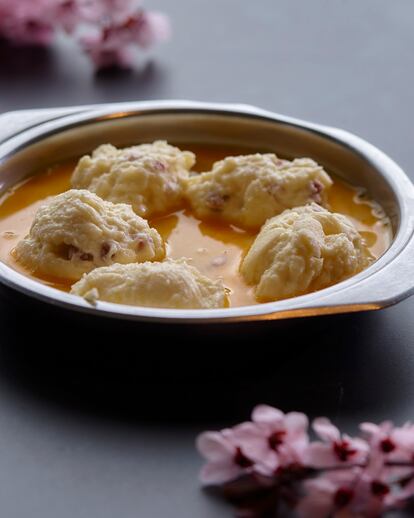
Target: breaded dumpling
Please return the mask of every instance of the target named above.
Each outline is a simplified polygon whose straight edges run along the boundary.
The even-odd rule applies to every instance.
[[[308,158],[302,158],[291,161],[279,159],[275,154],[257,154],[228,157],[214,164],[211,171],[192,176],[188,179],[186,194],[196,215],[201,218],[219,218],[242,227],[256,229],[260,228],[268,218],[275,216],[286,209],[314,202],[325,204],[327,190],[332,184],[330,177],[316,162]]]
[[[163,262],[151,262],[123,265],[117,264],[107,267],[98,268],[83,276],[81,280],[72,286],[72,293],[82,296],[91,303],[98,299],[110,302],[130,305],[166,308],[188,309],[195,308],[221,308],[226,306],[227,298],[225,288],[220,280],[214,281],[203,275],[195,268],[186,263],[185,260],[167,260]]]
[[[83,156],[79,161],[71,179],[72,188],[87,189],[94,192],[102,198],[117,203],[125,203],[130,204],[138,215],[148,218],[162,213],[166,213],[179,208],[183,202],[184,182],[188,176],[188,172],[195,163],[195,156],[192,152],[180,150],[164,141],[156,141],[151,144],[145,144],[119,149],[110,144],[101,145],[90,155]]]
[[[299,295],[329,286],[359,272],[370,264],[374,260],[361,236],[347,217],[337,213],[332,213],[316,204],[312,204],[286,211],[268,221],[263,227],[241,264],[241,272],[248,284],[256,285],[256,297],[261,301],[270,301]]]
[[[125,204],[115,204],[103,200],[95,194],[85,190],[70,190],[55,197],[37,211],[28,236],[18,243],[14,253],[19,262],[31,270],[43,274],[77,280],[85,273],[97,267],[118,263],[126,263],[161,260],[165,254],[163,241],[157,231],[149,226],[146,220],[135,214],[131,207]]]

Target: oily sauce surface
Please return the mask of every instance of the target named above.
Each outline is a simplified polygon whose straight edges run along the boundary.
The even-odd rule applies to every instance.
[[[252,287],[246,285],[238,271],[241,259],[255,239],[256,233],[246,231],[229,224],[202,221],[193,216],[189,210],[185,209],[168,215],[150,220],[150,225],[156,228],[167,243],[167,255],[172,258],[188,257],[193,265],[210,278],[222,278],[224,283],[230,290],[230,306],[256,304]],[[0,260],[29,276],[33,276],[14,259],[12,251],[18,241],[28,234],[34,216],[38,208],[48,197],[56,195],[70,188],[70,177],[77,161],[57,165],[33,177],[13,188],[0,199]],[[343,213],[349,217],[363,236],[375,257],[382,255],[389,246],[392,239],[391,227],[379,206],[369,199],[358,190],[333,176],[334,184],[328,195],[329,208],[333,211]],[[214,161],[221,160],[226,156],[244,154],[246,150],[189,145],[180,147],[194,151],[197,157],[196,171],[204,171],[209,169]],[[69,291],[72,282],[50,277],[40,277],[39,281],[61,290]]]

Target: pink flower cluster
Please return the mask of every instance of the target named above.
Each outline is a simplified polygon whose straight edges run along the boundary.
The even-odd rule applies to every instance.
[[[308,431],[308,419],[304,414],[293,412],[285,414],[279,410],[266,405],[259,405],[253,410],[252,420],[218,432],[204,432],[197,439],[198,450],[207,461],[200,474],[201,482],[205,485],[219,485],[224,487],[241,482],[238,498],[251,489],[246,480],[254,481],[256,490],[262,488],[263,502],[256,497],[248,510],[244,505],[244,516],[279,516],[276,508],[282,504],[301,518],[315,518],[378,517],[388,510],[405,506],[414,495],[414,425],[408,423],[401,427],[396,427],[390,422],[385,422],[380,425],[361,423],[361,437],[351,437],[342,433],[326,418],[315,419],[311,425],[318,440],[310,441]]]
[[[132,66],[137,49],[145,49],[154,44],[169,38],[170,26],[168,18],[162,13],[144,11],[135,0],[0,0],[0,37],[18,45],[50,45],[57,32],[63,32],[71,36],[90,57],[98,68],[110,66]]]

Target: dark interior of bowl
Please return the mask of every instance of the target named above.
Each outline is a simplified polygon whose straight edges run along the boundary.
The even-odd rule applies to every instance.
[[[3,191],[25,178],[49,166],[88,152],[100,144],[109,142],[119,146],[123,146],[160,139],[164,139],[176,144],[187,143],[245,147],[262,151],[274,152],[285,157],[311,157],[330,171],[354,185],[367,189],[368,194],[381,205],[390,218],[395,236],[399,224],[400,213],[396,196],[391,186],[381,173],[358,151],[338,140],[318,132],[282,122],[274,121],[259,116],[198,110],[182,110],[179,109],[129,113],[117,113],[80,122],[55,131],[39,135],[7,159],[0,167]]]

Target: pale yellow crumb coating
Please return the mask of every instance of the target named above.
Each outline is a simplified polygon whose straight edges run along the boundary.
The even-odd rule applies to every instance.
[[[139,216],[127,204],[115,204],[103,200],[87,190],[73,190],[60,194],[38,209],[28,235],[18,243],[14,251],[16,259],[33,272],[76,280],[94,268],[115,263],[124,263],[160,260],[165,256],[164,242],[157,231],[149,226],[147,221]]]
[[[276,155],[269,153],[228,157],[214,164],[211,171],[191,176],[187,182],[186,195],[196,215],[201,218],[217,218],[245,228],[258,229],[270,218],[282,212],[286,209],[315,202],[325,205],[327,191],[332,184],[332,180],[322,167],[309,158],[301,158],[291,161],[279,159]]]
[[[162,262],[151,262],[123,265],[117,264],[107,267],[98,268],[83,276],[81,280],[72,286],[72,293],[84,297],[89,303],[98,300],[128,305],[180,309],[207,309],[222,308],[227,305],[227,297],[226,290],[220,280],[213,280],[201,274],[195,267],[191,266],[184,260],[172,260],[168,259]]]
[[[270,220],[264,225],[241,264],[241,272],[248,284],[256,285],[256,295],[259,301],[268,301],[300,295],[310,291],[318,290],[339,282],[367,267],[374,259],[365,244],[363,239],[350,220],[342,214],[332,213],[316,204],[312,204],[286,211]]]
[[[195,155],[188,151],[182,151],[178,148],[170,145],[165,141],[156,141],[150,144],[145,144],[119,149],[110,144],[101,145],[90,155],[83,156],[79,161],[71,179],[72,187],[86,189],[94,192],[104,199],[117,203],[125,203],[130,204],[136,213],[147,218],[178,209],[183,205],[184,183],[188,177],[189,171],[195,162]]]

